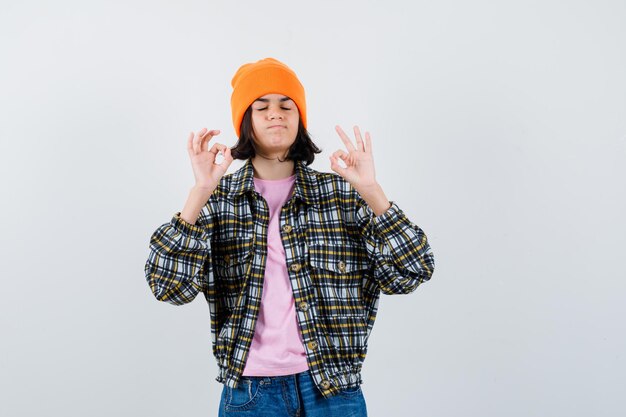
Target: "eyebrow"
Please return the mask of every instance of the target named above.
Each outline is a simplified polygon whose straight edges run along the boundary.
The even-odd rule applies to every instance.
[[[259,98],[255,100],[255,102],[258,101],[262,102],[267,103],[271,100],[263,98]],[[280,102],[290,101],[291,99],[288,97],[282,97],[281,99],[280,97]]]

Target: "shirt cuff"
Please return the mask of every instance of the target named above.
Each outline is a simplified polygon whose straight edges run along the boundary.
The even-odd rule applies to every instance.
[[[403,212],[394,201],[390,201],[391,205],[385,212],[377,216],[373,216],[372,221],[373,226],[375,231],[380,233],[384,233],[395,226],[398,222],[403,216]]]
[[[179,231],[185,235],[195,238],[199,239],[203,237],[204,229],[196,224],[189,223],[180,217],[181,212],[176,212],[171,219],[171,223],[174,228]]]

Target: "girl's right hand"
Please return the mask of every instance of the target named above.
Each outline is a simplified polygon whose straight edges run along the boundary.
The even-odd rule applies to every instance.
[[[233,160],[230,148],[220,143],[214,143],[209,151],[208,145],[211,138],[219,134],[220,130],[209,130],[204,128],[195,134],[191,132],[188,139],[187,148],[190,158],[196,182],[195,187],[199,189],[205,189],[211,194],[217,187],[221,178],[226,172]],[[222,152],[224,158],[220,164],[214,163],[219,152]]]

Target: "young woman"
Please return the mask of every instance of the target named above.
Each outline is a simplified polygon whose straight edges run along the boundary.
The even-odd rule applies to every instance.
[[[233,77],[231,102],[233,123],[239,140],[232,149],[220,143],[208,144],[221,131],[204,129],[189,135],[187,147],[196,181],[182,210],[153,232],[144,274],[156,299],[176,305],[191,302],[199,292],[203,293],[210,307],[212,346],[220,372],[216,379],[224,384],[219,410],[220,416],[367,416],[366,406],[361,387],[361,370],[376,315],[380,294],[408,294],[433,275],[435,261],[424,231],[409,220],[395,202],[390,202],[376,180],[370,135],[354,127],[354,143],[338,125],[335,129],[346,148],[330,155],[332,173],[324,173],[308,168],[319,151],[307,133],[305,92],[294,71],[276,59],[268,58],[241,66]],[[247,161],[235,173],[224,175],[234,158]],[[222,154],[221,164],[215,159]]]

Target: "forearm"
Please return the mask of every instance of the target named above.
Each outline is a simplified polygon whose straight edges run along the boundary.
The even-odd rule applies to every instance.
[[[389,209],[391,205],[380,185],[377,183],[371,187],[356,189],[359,194],[371,209],[377,217]]]
[[[183,220],[190,224],[195,224],[200,212],[214,190],[209,189],[197,187],[193,186],[190,191],[186,202],[180,216]]]

